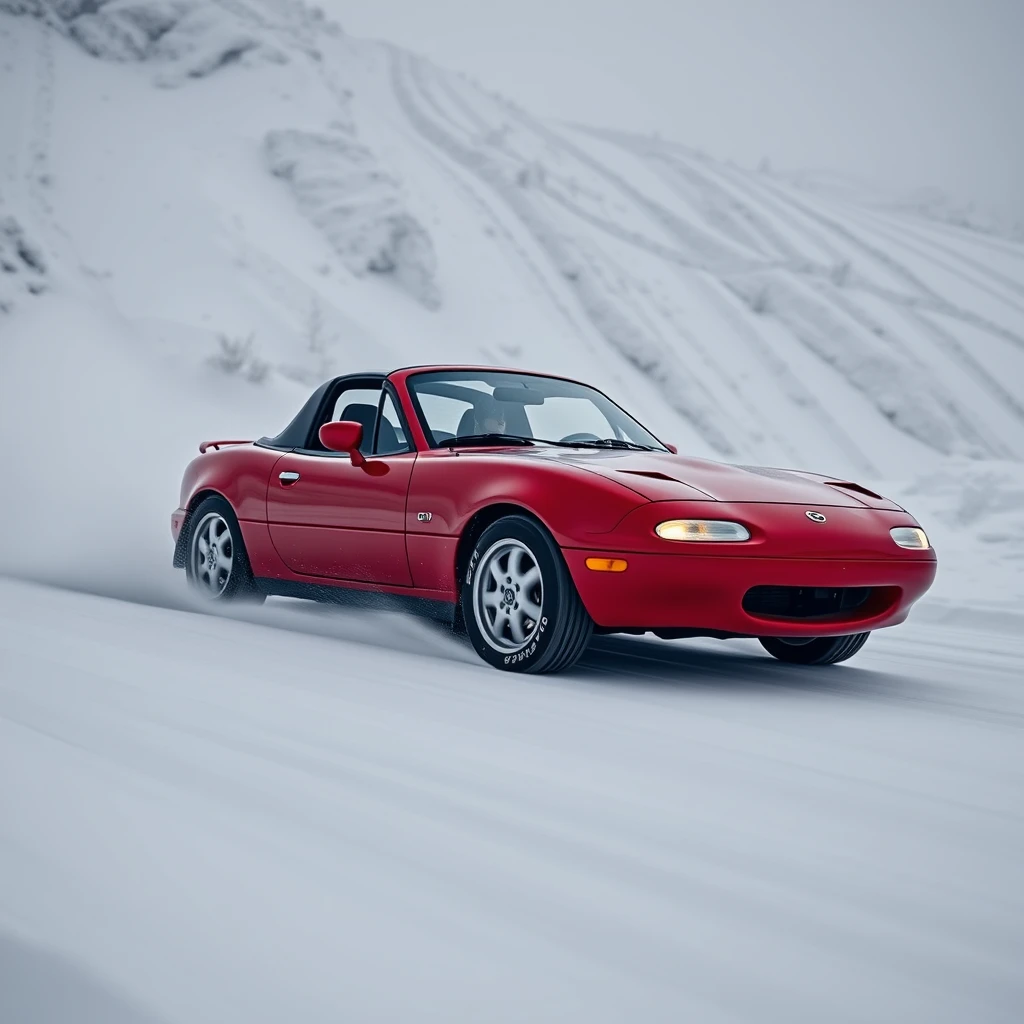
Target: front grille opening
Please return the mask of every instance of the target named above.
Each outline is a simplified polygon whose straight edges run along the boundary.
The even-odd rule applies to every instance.
[[[844,616],[861,609],[865,609],[874,594],[879,594],[888,588],[854,587],[838,588],[826,588],[779,586],[755,586],[746,592],[741,606],[749,614],[764,617],[794,619],[812,619],[830,616]]]

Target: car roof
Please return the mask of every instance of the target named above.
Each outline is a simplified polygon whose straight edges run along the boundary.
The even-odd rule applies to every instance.
[[[343,381],[364,382],[369,386],[381,386],[385,380],[404,382],[408,377],[427,372],[519,373],[562,380],[573,380],[556,374],[487,365],[457,364],[423,364],[398,368],[389,373],[378,370],[348,373],[331,378],[316,388],[290,423],[275,437],[261,437],[257,443],[263,446],[284,450],[300,448],[306,444],[313,426],[322,413],[322,407],[338,384]]]
[[[521,374],[565,380],[575,380],[564,375],[543,371],[519,368],[481,364],[422,364],[403,367],[394,370],[387,374],[388,379],[404,379],[417,374],[429,372],[459,372],[506,373]]]

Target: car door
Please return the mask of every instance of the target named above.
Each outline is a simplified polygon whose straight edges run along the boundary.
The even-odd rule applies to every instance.
[[[407,493],[416,456],[389,392],[376,391],[377,406],[369,404],[367,389],[341,392],[330,419],[356,419],[364,423],[363,453],[371,460],[364,466],[354,465],[347,454],[305,449],[281,455],[269,481],[267,508],[270,537],[279,555],[291,571],[305,576],[410,587],[412,583],[406,549],[405,525]]]

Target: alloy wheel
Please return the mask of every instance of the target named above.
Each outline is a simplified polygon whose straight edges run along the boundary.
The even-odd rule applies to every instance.
[[[485,640],[492,648],[503,653],[515,653],[526,647],[536,635],[541,618],[544,591],[542,573],[537,558],[527,545],[517,539],[507,538],[496,542],[483,554],[476,571],[473,586],[473,608],[476,622]]]
[[[216,512],[209,512],[199,523],[193,535],[191,558],[192,575],[198,590],[208,597],[214,599],[222,597],[230,581],[234,565],[234,548],[230,526],[226,520]]]

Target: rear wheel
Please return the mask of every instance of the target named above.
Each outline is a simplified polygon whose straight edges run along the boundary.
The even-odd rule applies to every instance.
[[[593,623],[583,605],[557,545],[541,526],[528,517],[515,515],[502,518],[484,530],[470,555],[462,588],[461,609],[466,631],[477,653],[492,666],[509,671],[544,673],[561,671],[573,665],[584,652],[593,630]]]
[[[869,636],[869,632],[844,636],[812,638],[808,640],[803,638],[793,638],[763,637],[759,638],[761,644],[772,656],[787,663],[811,665],[824,665],[833,664],[847,660],[862,648]]]
[[[228,502],[222,498],[212,495],[199,504],[189,518],[188,556],[186,563],[186,576],[193,590],[204,600],[221,602],[235,600],[262,602],[265,598],[256,588],[238,522]]]

